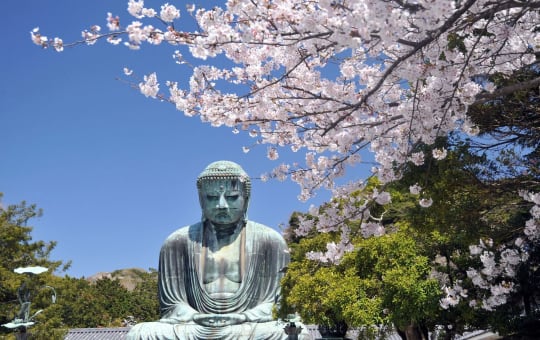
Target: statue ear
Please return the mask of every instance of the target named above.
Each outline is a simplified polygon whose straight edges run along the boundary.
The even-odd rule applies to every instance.
[[[200,189],[198,193],[199,199],[199,203],[201,208],[204,208],[204,204],[205,200],[204,199],[204,195],[202,191],[202,189]]]
[[[249,221],[248,220],[248,216],[249,200],[249,196],[245,196],[244,205],[244,215],[243,217],[245,222]]]

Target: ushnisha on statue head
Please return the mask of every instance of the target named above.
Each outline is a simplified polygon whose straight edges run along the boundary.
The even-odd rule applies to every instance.
[[[215,225],[234,225],[247,222],[247,209],[251,192],[251,182],[247,173],[243,170],[241,166],[233,162],[222,160],[209,164],[197,178],[197,186],[199,194],[199,199],[203,214],[203,221],[209,221]]]

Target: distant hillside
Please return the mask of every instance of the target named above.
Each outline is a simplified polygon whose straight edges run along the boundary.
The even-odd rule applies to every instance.
[[[141,275],[145,274],[150,272],[141,268],[129,268],[127,269],[122,269],[116,270],[112,272],[100,272],[93,275],[87,278],[88,282],[94,283],[98,280],[105,278],[108,278],[112,280],[118,280],[120,284],[130,291],[134,289],[138,283],[142,281]]]

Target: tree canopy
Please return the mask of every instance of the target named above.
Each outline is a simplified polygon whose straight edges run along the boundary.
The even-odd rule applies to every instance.
[[[372,206],[371,211],[380,215],[388,233],[366,238],[360,235],[351,240],[352,249],[339,257],[328,257],[329,253],[336,255],[335,245],[340,241],[340,234],[334,230],[323,233],[316,232],[319,217],[294,213],[285,234],[291,248],[292,261],[283,283],[283,310],[296,309],[305,320],[326,323],[330,317],[356,327],[378,330],[392,324],[409,339],[427,338],[428,331],[450,339],[467,331],[489,328],[504,334],[519,332],[528,324],[538,323],[538,243],[526,239],[522,226],[529,217],[530,206],[504,185],[506,179],[488,183],[479,179],[491,178],[489,172],[497,169],[488,158],[474,154],[471,145],[462,142],[450,148],[451,141],[439,140],[435,148],[445,145],[450,151],[444,160],[419,166],[409,166],[400,180],[387,187],[391,195],[391,203]],[[415,204],[417,193],[409,189],[419,181],[423,182],[433,200],[432,206],[427,210]],[[312,222],[312,230],[303,237],[294,232],[301,227],[297,221],[303,218]],[[361,220],[343,221],[354,235],[360,228]],[[319,207],[319,211],[340,206],[339,201]],[[367,186],[363,195],[372,195],[377,183]]]
[[[20,307],[16,290],[28,279],[29,288],[41,288],[56,269],[65,269],[69,266],[69,262],[65,264],[61,261],[53,261],[49,257],[56,244],[55,242],[34,241],[31,236],[32,227],[28,225],[29,220],[40,216],[42,212],[34,205],[29,205],[24,201],[19,204],[4,206],[0,205],[0,306],[0,324],[5,324],[11,321],[18,314]],[[30,266],[40,266],[48,269],[47,273],[38,275],[26,274],[18,274],[14,272],[15,269]],[[41,306],[51,305],[50,292],[47,304],[36,304],[35,313]],[[8,330],[1,326],[0,333],[4,333]]]
[[[61,338],[68,328],[120,326],[135,322],[157,320],[159,316],[157,293],[157,271],[137,271],[138,282],[134,290],[129,290],[116,279],[104,278],[92,283],[86,279],[58,276],[69,267],[70,262],[50,260],[50,255],[57,242],[36,241],[32,239],[32,227],[28,225],[30,220],[40,216],[42,212],[34,204],[28,205],[25,201],[19,204],[0,207],[0,325],[9,323],[17,316],[21,306],[17,295],[18,289],[24,283],[29,290],[31,303],[30,308],[30,315],[42,310],[35,318],[36,324],[30,328],[31,333],[38,338],[47,339]],[[15,273],[15,268],[40,266],[49,270],[38,275]],[[13,330],[0,326],[0,334],[12,334]],[[55,302],[50,298],[54,292]]]
[[[474,135],[479,129],[467,114],[468,106],[514,88],[534,88],[538,78],[510,85],[495,81],[494,75],[509,75],[518,70],[528,69],[537,64],[535,54],[540,46],[538,1],[494,1],[482,0],[452,1],[302,1],[289,0],[227,1],[222,6],[205,9],[188,4],[186,13],[196,20],[197,30],[190,31],[179,9],[168,3],[157,9],[146,7],[143,0],[128,0],[128,12],[137,19],[129,24],[113,14],[108,14],[106,34],[98,24],[82,32],[83,40],[65,44],[60,38],[49,39],[36,29],[32,33],[32,39],[37,45],[63,51],[65,47],[83,43],[93,44],[102,39],[114,44],[122,42],[132,50],[168,42],[175,47],[174,60],[184,67],[192,67],[191,79],[169,80],[165,82],[168,93],[161,93],[156,73],[148,74],[138,86],[145,96],[168,100],[187,115],[196,115],[215,126],[225,125],[239,131],[244,130],[262,143],[270,144],[267,157],[277,160],[279,146],[306,150],[305,165],[281,165],[271,175],[281,177],[291,173],[291,178],[302,186],[301,195],[305,200],[319,187],[335,188],[335,179],[343,175],[348,165],[363,164],[359,151],[368,147],[375,155],[377,175],[383,183],[400,177],[399,165],[409,162],[422,163],[425,155],[414,147],[420,143],[432,144],[436,138],[455,130]],[[221,68],[211,63],[217,55],[231,62]],[[189,60],[181,54],[190,54]]]

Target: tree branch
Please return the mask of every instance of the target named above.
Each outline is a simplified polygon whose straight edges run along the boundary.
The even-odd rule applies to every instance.
[[[523,90],[530,89],[536,86],[540,86],[540,77],[539,77],[526,81],[520,83],[514,84],[501,88],[497,90],[492,93],[482,93],[477,96],[477,100],[472,104],[474,105],[483,104],[491,100],[495,99],[499,97],[508,95],[517,91],[521,91]]]

